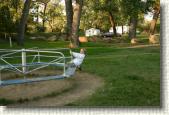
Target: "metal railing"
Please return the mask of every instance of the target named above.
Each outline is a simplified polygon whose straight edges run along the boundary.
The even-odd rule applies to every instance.
[[[1,49],[0,52],[0,61],[4,63],[2,64],[0,64],[0,85],[10,84],[15,83],[24,83],[28,81],[32,81],[36,81],[38,79],[27,79],[24,77],[25,81],[24,79],[24,82],[20,79],[17,81],[8,83],[7,81],[1,79],[2,76],[1,71],[4,70],[14,71],[14,72],[23,74],[24,75],[28,74],[32,72],[49,66],[58,66],[63,68],[63,74],[58,76],[62,77],[66,77],[66,74],[65,74],[67,59],[72,59],[72,57],[70,54],[67,56],[61,51],[66,51],[70,52],[70,49],[66,48],[54,49],[44,49],[32,48],[30,49],[13,50]],[[41,80],[45,80],[45,78],[40,78]],[[19,62],[19,63],[14,61],[18,60]],[[53,77],[56,78],[56,77],[57,76]],[[19,81],[20,80],[22,81]]]

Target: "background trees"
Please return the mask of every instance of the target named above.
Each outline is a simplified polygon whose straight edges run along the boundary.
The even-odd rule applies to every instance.
[[[22,1],[18,0],[3,0],[1,1],[0,2],[0,36],[1,36],[5,38],[13,36],[13,33],[16,33],[17,27],[18,29],[18,24],[20,16],[22,6],[21,8],[21,5]]]
[[[145,4],[140,0],[122,0],[121,2],[122,6],[122,10],[125,16],[128,17],[129,17],[129,38],[131,39],[135,39],[136,37],[136,31],[138,19],[138,15],[141,13],[145,10],[144,7]]]
[[[0,19],[0,23],[1,29],[0,27],[1,32],[4,32],[5,34],[8,33],[10,34],[12,32],[12,28],[13,22],[11,16],[10,10],[9,7],[4,5],[5,6],[1,6],[0,9],[0,16],[1,14]]]
[[[49,25],[51,32],[57,32],[58,30],[59,33],[63,31],[65,24],[64,25],[65,21],[64,16],[62,12],[64,8],[61,6],[57,4],[51,5],[53,4],[49,4],[49,8],[47,14],[46,13],[47,19],[47,21]]]
[[[41,14],[42,18],[42,22],[43,32],[45,31],[45,23],[47,20],[46,12],[47,8],[47,6],[50,0],[37,0],[37,2],[39,2],[43,3],[44,6],[43,11]]]
[[[70,40],[73,47],[79,47],[79,38],[78,40],[80,34],[84,34],[86,30],[92,28],[96,28],[101,30],[101,32],[108,32],[111,27],[113,28],[113,32],[116,37],[117,31],[115,26],[122,26],[122,34],[123,32],[123,25],[129,25],[129,30],[128,37],[131,39],[135,39],[137,34],[136,31],[138,28],[138,21],[139,23],[139,27],[143,27],[144,19],[144,14],[148,12],[152,12],[154,16],[149,28],[150,42],[152,41],[152,37],[156,31],[155,30],[159,15],[160,15],[160,0],[84,0],[64,0],[66,1],[58,0],[32,0],[25,0],[25,2],[21,0],[8,0],[4,1],[2,0],[0,4],[0,27],[1,25],[0,31],[1,35],[5,36],[6,35],[10,35],[10,33],[14,34],[18,33],[17,39],[19,45],[23,45],[24,41],[24,32],[53,32],[65,34],[65,31],[67,35],[66,40]]]
[[[94,7],[95,11],[99,11],[98,10],[102,12],[102,13],[106,13],[109,18],[110,23],[113,29],[113,30],[115,37],[117,35],[116,30],[116,22],[115,18],[118,17],[119,9],[119,0],[114,1],[116,0],[97,0],[93,7]]]

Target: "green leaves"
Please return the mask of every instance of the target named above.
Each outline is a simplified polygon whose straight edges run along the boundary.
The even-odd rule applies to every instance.
[[[121,1],[122,9],[123,13],[127,16],[131,16],[135,17],[140,13],[145,13],[150,10],[150,8],[155,2],[155,0],[147,0],[147,2],[143,2],[142,0],[123,0]]]
[[[117,12],[119,7],[119,3],[118,0],[98,0],[96,1],[95,2],[95,3],[93,7],[95,10],[101,10],[107,12]]]

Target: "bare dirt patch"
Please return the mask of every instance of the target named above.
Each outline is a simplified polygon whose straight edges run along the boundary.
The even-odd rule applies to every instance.
[[[19,102],[9,105],[10,106],[17,106],[21,107],[26,106],[63,106],[79,100],[82,101],[93,94],[96,90],[104,85],[104,83],[102,79],[100,77],[96,76],[86,73],[80,72],[76,72],[76,73],[73,77],[69,78],[66,78],[62,80],[53,80],[40,82],[28,84],[13,85],[2,87],[0,91],[0,98],[5,98],[14,100],[23,99],[29,99],[29,100],[22,103],[19,103]],[[45,74],[47,72],[41,72],[41,73]],[[34,99],[32,98],[37,98],[40,97],[39,99]],[[58,94],[52,96],[51,94]],[[46,96],[49,95],[51,96]]]
[[[70,88],[73,87],[73,83],[71,79],[61,79],[59,80],[53,80],[38,82],[29,83],[14,85],[4,86],[0,87],[0,98],[2,98],[16,101],[19,100],[29,99],[29,100],[33,99],[37,97],[42,97],[48,95],[52,93],[57,93],[62,92],[62,91]],[[40,76],[41,75],[45,76],[51,74],[49,75],[54,75],[54,72],[56,75],[56,71],[50,70],[46,71],[41,70],[34,72],[31,74]],[[14,74],[13,76],[12,73],[6,73],[5,75],[8,79],[10,78],[14,78],[12,77],[16,75]],[[19,77],[19,76],[20,75],[16,76]]]

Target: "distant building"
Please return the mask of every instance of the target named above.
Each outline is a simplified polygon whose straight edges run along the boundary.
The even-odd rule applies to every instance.
[[[92,28],[90,29],[85,31],[85,36],[87,37],[91,36],[100,35],[100,30],[98,29]]]
[[[116,31],[118,34],[122,34],[122,26],[116,26]],[[128,33],[129,31],[129,26],[123,26],[123,33]],[[115,33],[114,32],[112,26],[109,30],[109,32]]]
[[[146,22],[150,22],[153,18],[153,12],[148,12],[148,13],[144,15],[144,21]]]
[[[33,21],[36,22],[42,22],[43,20],[41,16],[40,17],[40,13],[42,13],[44,9],[44,4],[39,2],[37,2],[35,3],[36,7],[37,8],[32,8],[30,9],[30,13],[35,14],[37,15],[33,17]]]

